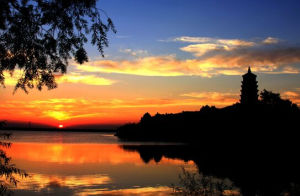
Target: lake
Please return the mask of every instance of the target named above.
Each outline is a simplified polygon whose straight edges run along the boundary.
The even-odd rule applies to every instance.
[[[11,148],[6,150],[8,156],[12,158],[12,161],[18,168],[23,169],[29,174],[29,177],[21,179],[14,191],[14,195],[121,195],[169,195],[173,190],[169,187],[173,183],[177,183],[179,174],[183,167],[188,170],[193,171],[197,170],[195,163],[191,160],[187,161],[175,158],[167,158],[163,156],[151,158],[143,156],[137,151],[130,149],[136,146],[179,146],[183,144],[135,142],[128,143],[119,141],[112,133],[94,133],[72,132],[52,132],[8,131],[13,134],[9,140],[12,144]]]
[[[178,143],[146,142],[127,142],[121,141],[111,133],[69,132],[8,131],[13,133],[9,140],[13,145],[4,151],[12,158],[11,162],[18,168],[25,170],[30,176],[26,178],[19,178],[18,186],[13,189],[15,195],[105,195],[113,196],[120,195],[165,196],[173,193],[172,184],[178,185],[181,179],[187,180],[186,182],[191,183],[190,178],[178,178],[186,171],[196,175],[196,189],[214,196],[227,195],[241,195],[245,196],[262,195],[300,195],[300,161],[298,157],[299,143],[295,143],[291,140],[280,143],[269,142],[264,145],[257,145],[257,143],[242,145],[232,143],[227,145],[215,143],[200,142],[195,145],[186,145]]]

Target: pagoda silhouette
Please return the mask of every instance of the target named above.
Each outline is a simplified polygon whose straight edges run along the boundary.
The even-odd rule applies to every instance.
[[[258,87],[256,78],[257,76],[251,72],[251,69],[249,65],[248,72],[242,76],[243,78],[242,84],[241,87],[241,96],[240,103],[244,105],[254,105],[258,103]]]

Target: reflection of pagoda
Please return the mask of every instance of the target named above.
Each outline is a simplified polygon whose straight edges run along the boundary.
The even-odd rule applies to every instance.
[[[257,76],[251,72],[250,66],[248,69],[248,73],[245,74],[241,77],[243,77],[241,93],[241,101],[240,99],[241,104],[253,105],[258,103],[258,87],[256,79]]]

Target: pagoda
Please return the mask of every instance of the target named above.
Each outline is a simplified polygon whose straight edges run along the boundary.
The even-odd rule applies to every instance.
[[[243,77],[241,93],[241,98],[240,100],[241,104],[248,105],[253,105],[258,103],[258,87],[256,79],[257,76],[251,72],[250,66],[248,69],[248,72],[241,77]]]

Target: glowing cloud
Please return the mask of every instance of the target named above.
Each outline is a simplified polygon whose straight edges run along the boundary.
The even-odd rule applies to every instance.
[[[114,84],[116,81],[108,79],[94,75],[83,74],[81,73],[72,72],[64,75],[55,75],[57,83],[74,83],[78,84],[95,85],[97,86],[110,85]],[[18,80],[22,75],[22,71],[20,70],[15,70],[13,74],[11,74],[8,72],[4,72],[5,81],[5,85],[10,86],[15,86]]]
[[[281,95],[283,98],[291,100],[292,102],[298,105],[300,105],[300,91],[286,91],[282,93],[281,94]]]
[[[300,47],[296,46],[272,46],[279,42],[277,38],[269,37],[264,40],[256,41],[256,42],[238,39],[220,39],[205,37],[193,37],[183,36],[171,40],[174,41],[188,43],[194,43],[180,48],[180,50],[193,54],[196,58],[178,59],[175,55],[157,56],[148,56],[140,57],[130,60],[98,60],[87,63],[83,65],[73,64],[78,72],[102,73],[111,73],[128,74],[144,76],[172,76],[195,75],[206,77],[210,77],[218,75],[242,75],[250,64],[254,71],[269,74],[295,74],[300,73],[300,69],[298,65],[300,64]],[[128,53],[134,53],[131,55],[137,55],[138,53],[131,49],[126,49],[122,51]]]
[[[220,51],[224,50],[225,51],[229,51],[239,47],[250,47],[255,45],[255,43],[253,42],[237,39],[220,39],[205,37],[197,37],[181,36],[183,37],[178,37],[172,40],[175,41],[191,43],[199,43],[197,44],[193,44],[180,48],[183,51],[192,53],[196,56],[198,57],[202,56],[207,53],[213,51]]]
[[[243,50],[236,49],[223,54],[218,54],[199,59],[187,59],[183,60],[177,59],[173,56],[166,56],[146,57],[133,60],[123,60],[119,61],[111,60],[102,60],[90,62],[83,65],[75,65],[76,69],[83,72],[115,73],[148,76],[171,76],[194,75],[205,77],[210,77],[222,74],[225,75],[240,75],[245,72],[245,71],[250,64],[253,70],[253,71],[262,73],[277,74],[283,73],[290,74],[295,74],[300,73],[300,68],[292,65],[300,63],[300,48],[282,48],[284,49],[260,50]]]
[[[94,75],[83,75],[79,73],[68,73],[68,74],[58,77],[57,80],[58,83],[78,83],[90,85],[100,85],[98,86],[105,85],[111,85],[116,82],[115,81],[107,79],[100,77],[98,77]]]
[[[275,44],[279,43],[279,39],[271,37],[267,37],[266,39],[261,42],[264,44]]]
[[[196,56],[202,56],[207,53],[211,51],[220,50],[230,50],[230,48],[229,47],[225,45],[212,44],[206,43],[208,44],[195,44],[189,45],[185,47],[179,48],[183,51],[192,53]]]
[[[215,105],[220,106],[220,105],[224,106],[225,105],[229,105],[235,103],[239,101],[239,94],[237,93],[231,93],[213,92],[192,92],[190,93],[186,93],[181,95],[181,96],[188,97],[196,98],[211,105]]]

